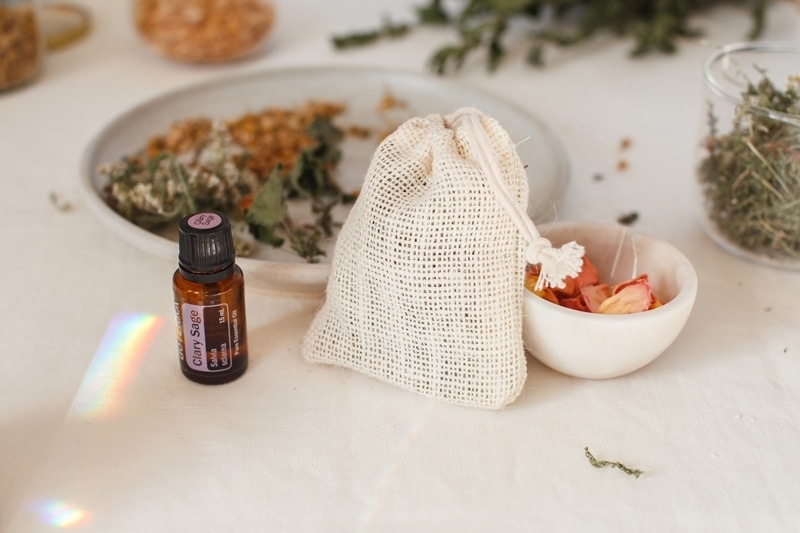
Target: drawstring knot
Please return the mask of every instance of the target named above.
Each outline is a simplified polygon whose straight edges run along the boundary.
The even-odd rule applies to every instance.
[[[569,242],[558,248],[553,247],[550,241],[543,237],[533,238],[524,255],[527,263],[541,265],[539,275],[534,289],[538,291],[546,287],[563,288],[566,284],[563,278],[576,276],[582,268],[582,259],[584,252],[584,248],[573,241]]]

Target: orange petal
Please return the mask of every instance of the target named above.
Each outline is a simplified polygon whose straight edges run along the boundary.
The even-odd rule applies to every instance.
[[[636,284],[645,284],[650,287],[648,278],[647,274],[641,274],[635,278],[622,282],[616,285],[613,292],[616,293],[629,286]]]
[[[599,279],[597,271],[595,267],[584,254],[582,267],[576,279],[576,282],[579,288],[581,288],[590,285],[595,285],[599,284]]]
[[[588,312],[592,312],[590,308],[587,305],[582,295],[573,297],[565,298],[559,300],[560,305],[564,307],[580,311]]]
[[[651,294],[651,303],[649,307],[648,306],[648,310],[651,310],[659,307],[663,305],[661,301],[654,295],[656,294]]]
[[[622,314],[635,313],[647,310],[651,302],[651,290],[649,284],[645,280],[645,283],[639,283],[629,284],[618,290],[615,289],[615,294],[603,302],[598,309],[598,313],[609,314]]]
[[[607,284],[596,284],[582,287],[581,290],[581,295],[585,302],[588,309],[592,312],[597,313],[602,303],[612,295],[611,290]]]
[[[557,297],[554,293],[552,289],[548,287],[542,290],[538,295],[544,299],[548,301],[557,305],[560,305],[559,299]]]
[[[541,297],[540,291],[534,290],[538,279],[538,275],[529,274],[526,270],[526,272],[524,281],[524,285],[527,290]]]
[[[557,305],[559,304],[558,297],[554,294],[553,290],[548,287],[540,290],[536,290],[535,287],[538,280],[538,275],[539,271],[538,267],[528,265],[525,272],[525,277],[524,284],[526,289],[532,293],[540,297]]]
[[[575,297],[579,296],[582,287],[599,283],[596,267],[584,255],[581,269],[577,276],[564,278],[565,286],[562,288],[553,290],[561,297]]]

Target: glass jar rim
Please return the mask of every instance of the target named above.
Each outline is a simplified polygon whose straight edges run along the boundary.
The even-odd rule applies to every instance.
[[[714,66],[720,62],[737,54],[743,52],[768,53],[795,53],[800,54],[800,45],[790,42],[765,42],[744,42],[734,43],[722,46],[709,55],[703,65],[703,77],[708,88],[716,95],[732,104],[738,106],[745,105],[739,93],[733,94],[727,90],[713,74]],[[800,126],[800,115],[794,115],[757,106],[748,106],[748,113],[758,114],[779,121],[791,124],[795,126]],[[800,70],[796,73],[800,76]]]

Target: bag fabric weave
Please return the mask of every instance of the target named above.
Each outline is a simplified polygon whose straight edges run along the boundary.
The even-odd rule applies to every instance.
[[[547,240],[540,238],[526,212],[528,181],[512,140],[496,120],[468,107],[445,117],[438,115],[410,119],[382,142],[373,157],[360,194],[338,237],[324,301],[303,341],[302,354],[309,361],[341,365],[433,398],[466,406],[497,409],[510,403],[521,393],[526,377],[526,362],[522,339],[522,304],[525,261],[542,263],[542,281],[557,285],[563,275],[578,272],[582,250],[553,250]]]

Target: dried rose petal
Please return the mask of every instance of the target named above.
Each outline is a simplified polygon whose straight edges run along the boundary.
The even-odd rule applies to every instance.
[[[582,267],[578,275],[575,279],[579,288],[582,288],[586,286],[595,285],[599,284],[599,279],[597,271],[595,267],[588,258],[584,255]]]
[[[537,295],[537,296],[541,296],[541,291],[534,290],[538,279],[538,275],[532,273],[530,269],[526,269],[524,281],[524,285],[527,290]]]
[[[599,283],[598,275],[596,269],[592,263],[584,255],[582,266],[577,276],[564,278],[565,286],[562,288],[554,290],[561,300],[566,297],[576,297],[580,295],[582,287]]]
[[[582,268],[578,276],[565,278],[566,287],[559,289],[546,288],[542,290],[534,290],[539,274],[539,267],[535,265],[526,265],[525,284],[526,289],[554,304],[580,311],[607,314],[622,314],[635,313],[656,308],[663,305],[652,292],[647,274],[622,282],[613,287],[600,283],[596,268],[586,256],[584,256]]]
[[[620,289],[615,289],[614,294],[600,305],[598,312],[604,314],[624,314],[635,313],[647,310],[651,303],[651,289],[649,284],[645,278],[640,282],[630,283],[626,282],[625,286]]]
[[[556,304],[561,305],[558,298],[551,288],[548,287],[540,291],[538,295],[546,300]]]
[[[561,305],[558,298],[551,288],[547,287],[540,290],[535,289],[538,279],[538,267],[529,264],[526,269],[524,284],[526,289],[538,296],[557,305]]]
[[[591,312],[591,311],[583,297],[580,295],[573,297],[563,298],[559,300],[559,304],[563,307],[586,312]]]
[[[616,293],[631,285],[638,284],[647,284],[649,287],[649,280],[647,274],[641,274],[641,275],[626,281],[621,282],[616,285],[613,292]]]
[[[590,312],[599,312],[598,310],[603,302],[607,300],[612,294],[611,288],[606,283],[586,286],[581,288],[581,295],[585,302],[587,307]]]

